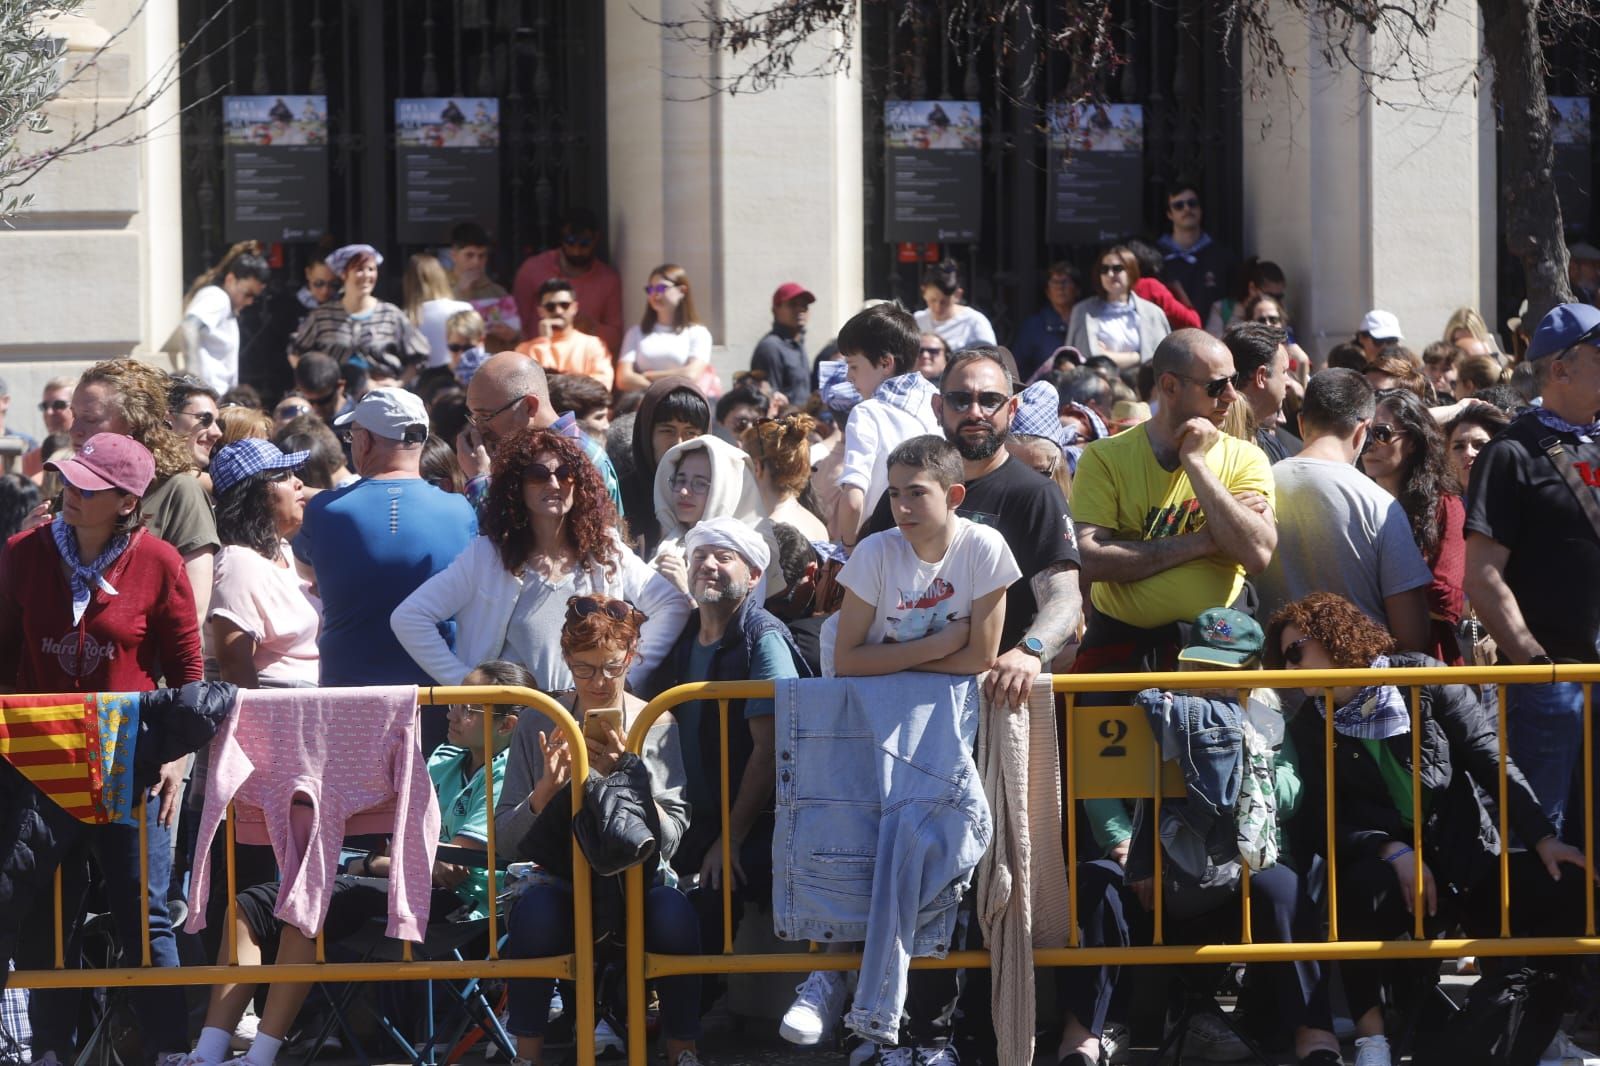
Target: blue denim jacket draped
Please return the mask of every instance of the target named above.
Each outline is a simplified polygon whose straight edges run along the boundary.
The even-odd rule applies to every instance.
[[[1191,877],[1204,881],[1216,877],[1211,865],[1229,863],[1237,857],[1238,846],[1235,813],[1243,779],[1243,711],[1236,702],[1167,692],[1152,688],[1138,692],[1134,702],[1144,710],[1165,760],[1175,760],[1184,772],[1186,799],[1163,804],[1160,837],[1169,859]],[[1137,856],[1130,849],[1129,876],[1135,878],[1150,873],[1148,850],[1141,848]],[[1145,809],[1141,806],[1140,826],[1144,828]]]
[[[904,673],[874,678],[797,679],[778,682],[776,696],[777,817],[773,843],[775,929],[779,937],[823,942],[860,941],[865,945],[855,1001],[845,1024],[871,1039],[893,1043],[903,1010],[910,957],[945,955],[951,945],[957,905],[992,837],[992,820],[972,754],[977,729],[979,692],[975,678],[925,673]]]

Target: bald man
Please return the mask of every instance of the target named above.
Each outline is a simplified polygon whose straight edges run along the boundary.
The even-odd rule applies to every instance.
[[[501,441],[524,429],[548,429],[575,439],[598,470],[620,518],[623,508],[617,474],[602,445],[583,432],[572,412],[557,413],[551,403],[545,371],[533,358],[513,350],[494,355],[480,366],[467,388],[468,423],[456,440],[457,456],[467,482],[467,497],[478,509],[487,493],[492,457]]]

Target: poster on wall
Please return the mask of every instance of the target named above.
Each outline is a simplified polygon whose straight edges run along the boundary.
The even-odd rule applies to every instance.
[[[1096,244],[1142,230],[1142,209],[1144,132],[1142,106],[1124,104],[1067,105],[1055,104],[1048,109],[1048,207],[1047,240],[1053,244]]]
[[[326,96],[227,96],[223,97],[225,198],[224,237],[228,243],[251,239],[272,242],[316,241],[327,230],[329,211],[329,168]]]
[[[1561,207],[1563,222],[1567,229],[1588,232],[1592,221],[1592,105],[1589,97],[1550,97],[1552,137],[1554,148],[1554,182]]]
[[[891,242],[969,242],[978,240],[981,218],[981,157],[982,137],[980,104],[973,101],[888,101],[885,110],[887,196],[885,238]]]
[[[463,221],[476,221],[491,233],[497,230],[500,198],[499,101],[495,98],[452,97],[448,98],[398,98],[395,103],[398,220],[397,239],[404,244],[438,244],[448,242],[452,228]]]

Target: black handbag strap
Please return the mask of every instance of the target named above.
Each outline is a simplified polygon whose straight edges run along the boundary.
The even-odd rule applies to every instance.
[[[1600,501],[1576,470],[1573,460],[1558,437],[1552,436],[1539,441],[1539,445],[1570,489],[1591,525],[1596,537],[1600,540]]]

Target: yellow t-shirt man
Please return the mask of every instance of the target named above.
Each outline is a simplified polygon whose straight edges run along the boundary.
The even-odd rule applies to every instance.
[[[1072,505],[1075,521],[1108,529],[1117,540],[1154,540],[1198,531],[1205,527],[1205,515],[1184,468],[1168,471],[1158,463],[1144,424],[1112,437],[1091,442],[1083,450],[1074,478]],[[1179,621],[1191,621],[1206,609],[1229,605],[1243,588],[1244,569],[1230,558],[1215,553],[1134,582],[1095,582],[1091,597],[1096,610],[1138,628],[1154,628]],[[1205,456],[1205,463],[1232,495],[1251,490],[1273,500],[1274,483],[1266,455],[1253,444],[1224,434]]]

